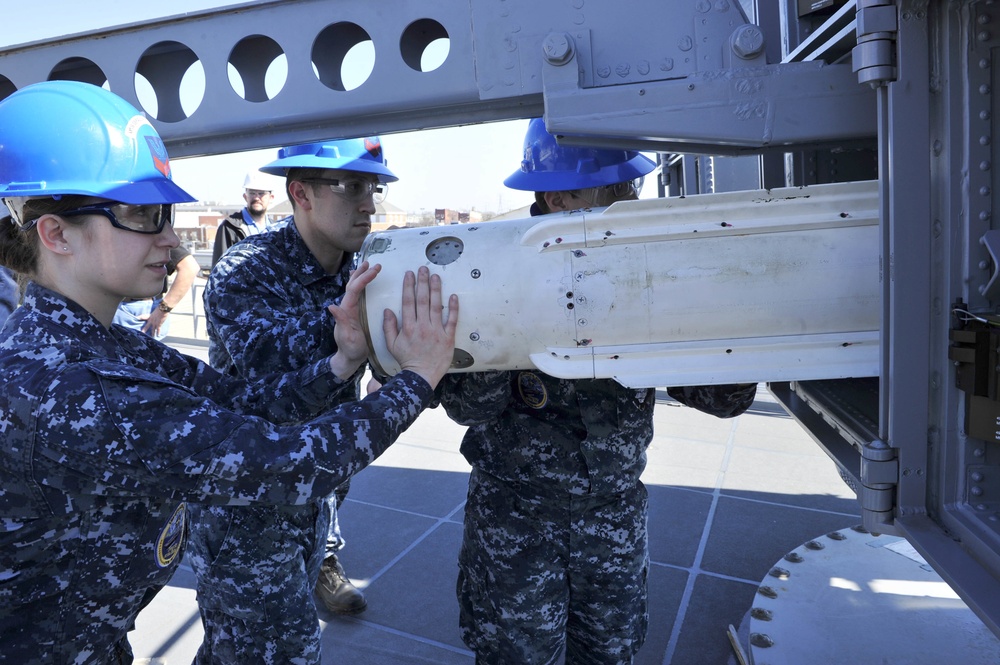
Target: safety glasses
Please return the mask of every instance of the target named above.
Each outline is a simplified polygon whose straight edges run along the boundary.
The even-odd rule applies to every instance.
[[[644,178],[640,177],[632,180],[627,180],[609,185],[578,190],[574,193],[577,197],[587,202],[593,207],[604,207],[618,201],[637,198],[643,186]]]
[[[387,184],[361,179],[310,179],[303,181],[319,184],[324,184],[329,186],[332,192],[351,202],[360,202],[371,196],[376,204],[384,201],[387,193]]]
[[[155,204],[141,205],[112,202],[104,202],[55,213],[60,216],[67,217],[73,217],[89,215],[101,215],[108,219],[114,227],[127,231],[144,234],[159,234],[168,223],[172,223],[172,204]]]

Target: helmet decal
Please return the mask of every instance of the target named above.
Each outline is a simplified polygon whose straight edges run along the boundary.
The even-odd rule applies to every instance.
[[[364,138],[364,144],[366,151],[373,157],[378,159],[381,155],[381,147],[380,140],[377,136],[373,138]]]
[[[141,127],[146,126],[151,126],[151,124],[145,116],[141,114],[134,116],[129,120],[124,129],[125,136],[132,138],[137,136]]]
[[[157,136],[151,136],[147,135],[145,138],[149,148],[153,162],[155,168],[166,177],[170,178],[170,170],[169,159],[164,145],[161,139]]]

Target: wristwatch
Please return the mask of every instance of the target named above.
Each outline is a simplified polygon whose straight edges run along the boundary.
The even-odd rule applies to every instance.
[[[158,306],[158,309],[163,312],[167,313],[171,312],[173,308],[169,306],[163,301],[161,300]]]

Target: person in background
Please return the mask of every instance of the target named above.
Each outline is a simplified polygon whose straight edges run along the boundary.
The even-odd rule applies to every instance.
[[[168,275],[164,278],[162,292],[156,297],[124,299],[116,312],[113,323],[144,332],[161,341],[167,334],[169,329],[168,316],[189,292],[200,270],[197,260],[183,244],[171,249],[166,267]]]
[[[0,328],[17,306],[19,298],[19,291],[17,283],[11,271],[4,267],[0,266]]]
[[[249,171],[244,180],[244,192],[243,197],[246,203],[245,207],[224,219],[217,229],[213,248],[212,267],[216,264],[222,255],[233,245],[245,238],[269,230],[271,226],[266,213],[273,202],[272,180],[259,171]]]
[[[353,392],[368,354],[359,311],[360,294],[380,270],[364,262],[350,279],[342,302],[328,309],[336,321],[336,352],[287,374],[271,374],[253,383],[227,376],[144,335],[111,323],[120,300],[159,294],[170,249],[180,244],[170,224],[172,204],[193,199],[171,180],[169,159],[160,137],[145,116],[121,98],[100,87],[74,81],[50,81],[22,87],[0,102],[0,196],[11,213],[0,220],[0,264],[28,279],[23,300],[0,331],[0,410],[4,421],[0,461],[0,659],[16,664],[73,663],[119,665],[133,661],[127,637],[139,612],[171,578],[183,555],[190,502],[303,504],[325,496],[383,452],[433,399],[433,390],[452,362],[458,298],[451,296],[443,324],[440,279],[423,267],[404,276],[401,314],[385,310],[383,328],[392,351],[406,370],[360,402],[342,405],[343,391]]]
[[[460,449],[471,467],[457,588],[463,641],[476,655],[476,664],[512,663],[538,665],[565,661],[566,665],[630,663],[645,639],[647,627],[647,492],[640,480],[652,436],[655,390],[627,388],[610,379],[570,380],[554,378],[536,370],[448,374],[439,389],[441,402],[451,419],[468,427]],[[532,215],[604,206],[637,198],[643,177],[655,168],[653,162],[635,151],[560,147],[539,118],[529,122],[520,169],[504,181],[509,188],[536,192]],[[756,384],[669,388],[669,394],[680,402],[719,417],[733,417],[745,411],[754,400]]]
[[[268,174],[285,176],[285,187],[294,212],[287,224],[268,233],[249,237],[229,250],[211,271],[204,295],[210,362],[221,371],[248,378],[300,368],[336,350],[337,322],[325,312],[327,306],[343,298],[355,257],[370,229],[376,201],[382,201],[388,183],[397,180],[387,164],[379,137],[369,137],[306,144],[279,149],[277,159],[261,169]],[[336,512],[347,493],[346,483],[325,501],[297,507],[200,506],[192,509],[190,562],[198,577],[198,601],[206,633],[196,661],[199,665],[249,663],[320,663],[319,620],[313,590],[330,611],[351,615],[366,609],[366,598],[348,579],[336,554],[343,546]],[[358,399],[357,387],[343,399]],[[264,579],[269,593],[259,592]]]

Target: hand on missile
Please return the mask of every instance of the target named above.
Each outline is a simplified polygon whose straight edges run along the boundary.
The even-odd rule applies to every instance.
[[[366,260],[352,272],[340,305],[332,304],[327,307],[335,322],[334,336],[338,351],[330,358],[331,368],[336,376],[345,380],[351,377],[362,363],[367,359],[369,350],[367,339],[361,324],[360,305],[360,297],[365,287],[375,279],[382,268],[378,263],[371,267]]]
[[[435,387],[448,370],[453,360],[459,305],[457,295],[450,295],[447,316],[444,320],[440,276],[431,274],[426,267],[420,267],[416,275],[410,271],[406,272],[403,283],[401,321],[389,308],[384,311],[383,329],[387,348],[402,369],[414,371]]]

